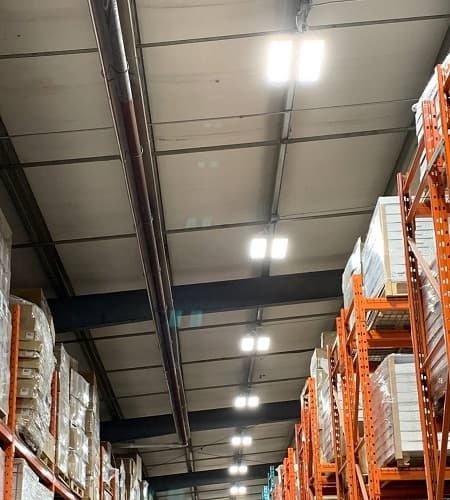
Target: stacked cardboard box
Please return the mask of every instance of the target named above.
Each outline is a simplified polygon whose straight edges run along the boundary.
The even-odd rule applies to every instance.
[[[138,453],[134,452],[135,453],[128,453],[125,455],[114,455],[114,462],[119,465],[119,500],[148,500],[150,496],[149,487],[147,482],[143,480],[143,469],[142,458]]]
[[[23,459],[15,459],[14,464],[14,479],[12,500],[50,500],[54,498],[54,494],[49,489],[39,482],[39,478],[37,476]]]
[[[363,244],[361,238],[358,239],[348,260],[342,276],[342,287],[344,308],[348,309],[353,301],[353,288],[352,277],[356,274],[362,274],[362,256]],[[352,327],[354,322],[354,312],[352,312],[350,320],[350,327]]]
[[[394,461],[401,465],[408,465],[411,458],[423,456],[423,444],[419,411],[419,403],[416,382],[414,358],[409,354],[391,354],[384,359],[371,376],[373,398],[374,426],[377,446],[376,453],[377,465],[383,467]]]
[[[3,369],[0,369],[0,418],[8,415],[10,371],[9,369],[10,359],[11,321],[9,309],[10,277],[11,247],[12,235],[8,224],[2,212],[0,210],[0,365]]]
[[[51,405],[51,388],[55,362],[53,351],[53,338],[47,318],[41,309],[36,305],[15,297],[11,297],[11,304],[19,303],[21,307],[20,314],[19,339],[19,354],[18,373],[16,431],[37,454],[40,454],[48,441]]]

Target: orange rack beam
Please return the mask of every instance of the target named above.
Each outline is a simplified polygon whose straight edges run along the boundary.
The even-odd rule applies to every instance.
[[[301,427],[297,430],[302,431],[297,440],[297,444],[301,439],[301,451],[298,455],[298,462],[301,476],[300,495],[301,500],[306,499],[310,499],[311,495],[318,500],[322,500],[325,495],[336,495],[336,489],[335,476],[336,468],[335,464],[323,463],[320,451],[320,429],[318,417],[318,409],[316,387],[316,382],[314,378],[310,377],[307,381],[304,392],[301,397]]]
[[[71,491],[56,477],[54,472],[41,462],[37,456],[15,435],[16,413],[16,404],[19,342],[20,306],[15,304],[12,308],[12,327],[11,342],[9,412],[7,425],[0,421],[0,444],[5,452],[5,499],[9,499],[13,498],[13,474],[14,458],[23,458],[39,477],[42,482],[58,495],[62,498],[69,500],[77,500],[79,497]],[[55,414],[53,409],[57,406],[53,403],[52,408],[52,413],[51,432],[55,429]],[[56,396],[56,381],[52,389],[52,394]]]
[[[347,320],[351,316],[343,309],[337,320],[338,341],[329,351],[330,378],[333,410],[333,432],[336,460],[338,498],[354,500],[373,500],[401,498],[423,498],[427,495],[425,468],[395,467],[378,467],[376,459],[376,437],[374,433],[374,419],[370,373],[371,365],[369,354],[370,349],[406,347],[411,347],[411,335],[407,332],[400,332],[367,330],[366,317],[368,311],[409,310],[408,298],[388,298],[368,299],[364,298],[362,278],[359,274],[352,277],[353,283],[354,300],[352,306],[355,316],[354,326],[350,329]],[[363,414],[362,430],[358,418],[360,394]],[[339,379],[341,383],[342,411],[339,407],[338,397],[339,389],[338,383]],[[366,465],[367,471],[363,466],[361,456],[365,447]],[[344,442],[342,441],[341,426],[344,431]],[[446,476],[450,478],[450,471],[446,469]]]
[[[429,365],[428,361],[433,353],[428,343],[425,322],[425,312],[422,298],[420,272],[426,276],[440,298],[441,303],[444,339],[448,364],[450,360],[450,257],[449,253],[450,241],[449,231],[450,211],[448,202],[450,151],[449,127],[450,123],[450,66],[437,65],[435,72],[438,92],[434,99],[422,102],[424,137],[420,142],[408,173],[398,175],[398,191],[400,196],[405,254],[407,264],[407,275],[409,304],[411,312],[411,322],[412,340],[416,366],[422,430],[425,454],[425,469],[429,500],[443,500],[444,490],[448,486],[448,474],[446,469],[448,436],[450,428],[450,399],[447,386],[442,415],[436,415],[431,396]],[[433,223],[436,248],[437,278],[421,254],[416,243],[416,223],[418,218],[430,217]],[[423,155],[426,160],[426,167],[420,165]],[[439,446],[438,432],[442,432],[442,440]]]

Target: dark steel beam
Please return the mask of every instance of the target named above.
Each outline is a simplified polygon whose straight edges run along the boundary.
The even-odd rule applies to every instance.
[[[189,418],[191,431],[200,431],[236,427],[243,427],[299,419],[300,404],[298,400],[262,404],[254,411],[244,413],[232,408],[222,408],[189,412]],[[101,427],[101,439],[115,443],[129,441],[176,433],[172,415],[158,415],[153,416],[102,422]]]
[[[154,491],[166,491],[213,484],[220,484],[234,482],[227,469],[214,469],[189,473],[175,474],[171,475],[148,477],[146,479]],[[248,471],[243,481],[259,479],[265,479],[268,473],[270,466],[277,466],[280,464],[266,463],[262,464],[252,465],[248,466]]]
[[[330,270],[288,275],[271,276],[198,284],[174,286],[173,291],[176,311],[178,315],[197,314],[251,308],[262,306],[318,301],[341,296],[341,282],[342,270]],[[78,328],[91,328],[112,325],[146,321],[152,319],[146,290],[134,290],[128,291],[59,298],[49,300],[55,323],[57,333],[71,331]]]

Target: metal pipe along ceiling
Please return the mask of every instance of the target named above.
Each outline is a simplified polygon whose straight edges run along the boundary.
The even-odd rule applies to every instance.
[[[116,0],[89,0],[90,8],[107,90],[122,158],[129,196],[133,214],[148,296],[157,332],[173,413],[175,427],[180,440],[186,447],[186,462],[190,471],[193,467],[193,458],[190,443],[190,432],[183,379],[177,351],[177,332],[175,322],[170,320],[170,316],[173,312],[173,303],[168,275],[160,270],[168,267],[164,256],[158,252],[158,244],[154,218],[160,217],[160,213],[152,213],[148,189],[150,175],[146,169],[154,165],[145,165],[130,80],[128,63],[123,38],[118,8]]]

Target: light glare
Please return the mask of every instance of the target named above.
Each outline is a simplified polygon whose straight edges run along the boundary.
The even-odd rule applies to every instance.
[[[229,473],[232,475],[236,475],[239,471],[239,466],[237,465],[231,465],[229,468]]]
[[[239,488],[236,486],[232,486],[230,489],[230,494],[234,496],[238,494]]]
[[[247,465],[240,465],[239,468],[239,474],[245,475],[248,471],[248,469]]]
[[[269,82],[276,83],[283,83],[288,81],[291,73],[292,53],[292,46],[293,44],[291,40],[277,40],[271,42],[269,48],[267,71],[267,78]]]
[[[302,44],[300,50],[299,67],[298,78],[300,82],[313,82],[319,79],[324,50],[324,40],[305,40]]]
[[[256,408],[259,404],[259,397],[257,396],[249,396],[247,400],[247,406],[250,408]]]
[[[231,442],[232,446],[237,447],[241,445],[242,440],[240,436],[234,436],[231,438]]]
[[[263,352],[264,351],[268,351],[270,346],[270,337],[266,336],[261,336],[257,338],[256,347],[257,351]]]
[[[254,338],[250,336],[246,336],[241,339],[241,350],[244,352],[250,352],[254,350],[254,346],[255,342]]]
[[[272,259],[282,259],[286,257],[288,242],[288,238],[275,238],[272,240],[271,251],[271,255]]]
[[[246,447],[251,445],[252,443],[252,437],[250,436],[243,436],[242,439],[242,445]]]
[[[238,494],[241,495],[245,495],[247,491],[247,490],[246,486],[239,486],[238,489]]]
[[[267,243],[267,238],[263,238],[260,237],[256,238],[252,238],[250,246],[250,257],[253,259],[264,259],[266,255]]]

